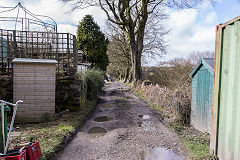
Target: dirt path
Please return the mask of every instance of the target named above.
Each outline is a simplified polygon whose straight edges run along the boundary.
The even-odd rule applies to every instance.
[[[137,97],[130,93],[128,88],[119,82],[114,82],[108,84],[104,90],[104,95],[100,97],[101,100],[97,106],[96,110],[91,118],[85,122],[83,126],[79,132],[69,145],[62,152],[57,159],[62,160],[94,160],[98,159],[105,160],[183,160],[186,155],[183,151],[183,146],[177,137],[177,135],[163,125],[147,105],[138,99]]]

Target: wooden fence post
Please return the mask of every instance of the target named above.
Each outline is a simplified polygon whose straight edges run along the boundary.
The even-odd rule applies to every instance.
[[[73,34],[73,56],[74,68],[75,76],[77,72],[77,60],[78,48],[78,44],[76,38],[75,34],[74,36]]]

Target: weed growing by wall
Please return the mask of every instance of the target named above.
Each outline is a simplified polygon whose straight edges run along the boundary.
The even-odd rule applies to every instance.
[[[84,90],[85,93],[82,94],[86,94],[86,99],[89,100],[96,99],[97,96],[100,91],[101,91],[104,84],[104,72],[98,69],[95,68],[87,70],[85,74],[79,74],[82,78],[83,76],[83,80],[85,84],[86,85],[82,85],[86,87]]]
[[[90,69],[85,72],[86,73],[81,73],[79,72],[75,78],[76,79],[65,79],[57,80],[56,91],[56,112],[60,112],[65,110],[68,109],[72,111],[80,111],[82,107],[88,104],[88,101],[92,101],[97,99],[97,94],[101,91],[104,84],[103,77],[104,74],[103,71],[96,69]]]

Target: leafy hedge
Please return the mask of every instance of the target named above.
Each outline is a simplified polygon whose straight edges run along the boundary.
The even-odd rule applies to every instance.
[[[104,72],[98,69],[89,69],[89,71],[88,69],[84,75],[84,79],[86,84],[87,89],[86,90],[86,98],[89,100],[95,99],[100,91],[101,91],[104,84]]]

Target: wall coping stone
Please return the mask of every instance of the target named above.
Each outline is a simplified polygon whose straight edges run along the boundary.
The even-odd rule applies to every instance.
[[[52,64],[57,64],[57,61],[52,59],[35,59],[21,58],[14,58],[12,61],[12,63],[37,63]]]

